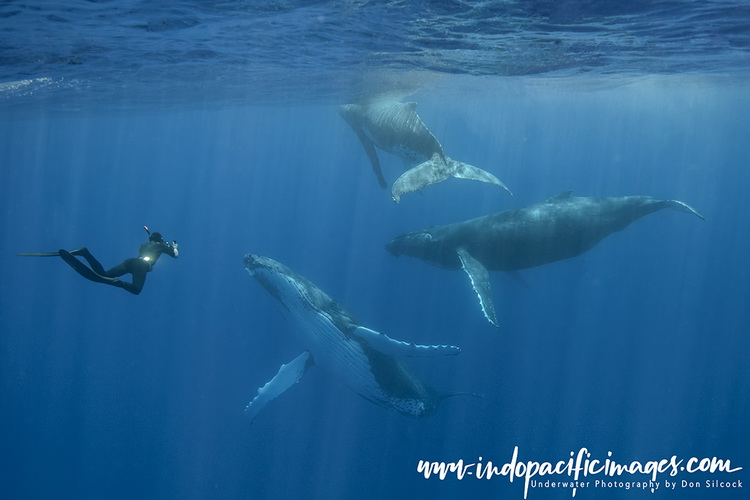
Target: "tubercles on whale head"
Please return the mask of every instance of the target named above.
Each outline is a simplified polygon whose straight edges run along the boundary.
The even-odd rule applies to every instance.
[[[286,305],[284,298],[285,294],[281,288],[288,289],[288,281],[283,278],[285,273],[280,264],[266,257],[247,253],[244,257],[243,261],[246,271],[253,277],[267,290],[267,292],[279,300],[282,304]]]
[[[262,257],[249,253],[244,256],[243,261],[246,269],[251,276],[255,276],[256,273],[259,268],[265,267],[261,261]]]
[[[393,255],[397,256],[402,254],[412,256],[416,256],[420,255],[419,250],[429,246],[433,239],[433,236],[427,231],[416,231],[418,232],[408,233],[397,237],[392,240],[386,245],[386,249]]]

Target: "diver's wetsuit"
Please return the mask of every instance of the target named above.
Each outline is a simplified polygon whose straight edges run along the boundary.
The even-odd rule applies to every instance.
[[[163,253],[177,259],[179,253],[176,243],[172,244],[163,241],[158,233],[153,233],[147,243],[142,244],[139,248],[139,257],[127,259],[113,268],[106,270],[102,266],[85,247],[71,252],[62,249],[58,251],[59,255],[80,274],[89,280],[122,288],[136,295],[140,293],[144,285],[147,273],[151,271],[152,267]],[[132,283],[117,279],[126,274],[132,274]],[[90,264],[90,269],[73,256],[81,256]]]

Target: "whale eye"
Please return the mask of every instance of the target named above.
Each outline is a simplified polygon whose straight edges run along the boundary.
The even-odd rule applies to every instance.
[[[418,235],[419,238],[425,242],[429,242],[432,241],[433,238],[431,234],[427,232],[423,232]]]

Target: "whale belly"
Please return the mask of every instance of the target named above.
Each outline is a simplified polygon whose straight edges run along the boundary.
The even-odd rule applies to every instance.
[[[292,310],[293,321],[298,328],[300,339],[313,356],[316,364],[335,376],[350,389],[369,400],[385,406],[394,406],[393,398],[387,395],[376,379],[370,362],[365,350],[357,340],[347,337],[332,321],[329,315],[323,312],[307,310]]]

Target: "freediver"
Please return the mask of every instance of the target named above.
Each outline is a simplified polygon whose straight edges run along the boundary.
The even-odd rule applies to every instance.
[[[40,257],[59,256],[82,276],[92,281],[122,288],[133,294],[137,295],[141,292],[146,279],[147,273],[151,271],[156,262],[163,253],[177,259],[179,254],[177,241],[165,242],[160,232],[150,232],[147,226],[143,226],[149,236],[149,241],[139,246],[138,257],[128,259],[106,271],[101,264],[96,260],[86,247],[70,251],[61,249],[56,252],[44,253],[19,253],[18,256],[36,256]],[[118,278],[126,274],[132,274],[132,282],[123,281]],[[91,267],[86,266],[77,256],[83,257]]]

